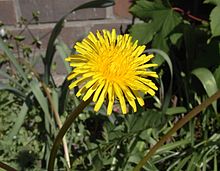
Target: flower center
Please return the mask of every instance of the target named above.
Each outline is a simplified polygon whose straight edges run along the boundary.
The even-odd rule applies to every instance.
[[[99,59],[97,63],[97,69],[100,74],[106,79],[109,81],[111,81],[118,82],[119,80],[122,81],[128,79],[128,76],[130,72],[127,72],[131,70],[131,64],[129,64],[128,57],[125,56],[127,55],[124,51],[120,51],[115,47],[108,47],[110,48],[103,49],[102,53],[99,54]]]

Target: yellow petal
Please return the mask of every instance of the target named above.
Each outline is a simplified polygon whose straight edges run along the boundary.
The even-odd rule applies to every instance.
[[[87,82],[85,81],[89,80],[89,78],[82,77],[77,80],[73,82],[69,85],[69,89],[73,89],[75,87],[83,83],[83,82]]]
[[[142,97],[140,95],[138,91],[134,90],[133,91],[133,92],[137,100],[140,105],[140,106],[144,106],[144,101]]]
[[[94,92],[95,90],[96,92],[96,88],[97,89],[99,84],[98,83],[97,81],[96,83],[92,85],[92,87],[88,90],[83,98],[84,102],[85,101],[91,97],[91,96]]]
[[[95,93],[93,97],[93,102],[96,102],[101,91],[104,86],[106,81],[104,80],[102,81],[101,82]]]
[[[155,67],[159,65],[157,64],[143,64],[145,65],[141,65],[137,67],[138,70],[145,69],[152,67]]]
[[[78,73],[71,73],[67,78],[67,80],[71,80],[78,76],[80,74]]]
[[[107,110],[107,115],[110,115],[112,113],[114,101],[114,94],[112,85],[110,82],[108,90],[108,98],[109,100]]]
[[[125,114],[126,114],[127,110],[126,112],[126,105],[123,93],[121,89],[117,84],[118,83],[114,83],[113,85],[114,89],[114,91],[119,99],[120,105],[121,105],[122,113]]]
[[[99,98],[94,108],[95,111],[97,112],[99,110],[103,103],[106,95],[107,93],[108,86],[108,82],[106,82],[106,83]]]
[[[94,43],[96,43],[98,41],[92,32],[90,32],[88,36],[88,39],[92,41]]]
[[[158,89],[154,83],[150,80],[145,78],[139,77],[138,76],[138,80],[145,84],[147,86],[153,89],[157,90]]]
[[[125,91],[124,92],[125,96],[129,103],[132,107],[135,113],[137,110],[136,104],[134,99],[136,98],[134,97],[135,98],[131,97],[130,94],[131,93],[129,90]],[[133,96],[133,95],[132,94],[132,96]]]
[[[115,43],[115,42],[117,38],[116,34],[116,30],[114,29],[112,29],[111,38],[111,42],[114,43]]]
[[[78,97],[85,93],[87,90],[87,88],[83,86],[77,93],[76,96]]]
[[[150,89],[146,92],[148,93],[152,96],[156,95],[155,94],[155,91],[151,89]]]

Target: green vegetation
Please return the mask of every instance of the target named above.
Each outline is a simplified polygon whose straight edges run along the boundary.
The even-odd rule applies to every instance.
[[[153,62],[160,64],[156,70],[159,75],[159,79],[155,80],[159,89],[155,97],[145,96],[146,106],[138,108],[138,112],[121,115],[117,108],[111,116],[106,116],[106,110],[104,106],[98,113],[94,113],[92,104],[87,107],[76,119],[66,134],[65,139],[58,152],[54,166],[59,170],[117,170],[133,170],[154,144],[174,126],[187,113],[207,99],[220,89],[220,0],[195,0],[195,2],[182,2],[175,0],[137,0],[132,2],[130,10],[134,18],[132,25],[128,26],[127,31],[133,36],[134,40],[138,39],[140,44],[146,44],[148,48],[145,53],[154,53],[156,57]],[[22,34],[12,37],[8,33],[0,38],[0,76],[4,78],[0,84],[0,161],[18,170],[33,170],[38,171],[47,170],[52,145],[61,125],[70,113],[74,110],[81,100],[75,96],[75,91],[69,92],[68,87],[69,83],[66,79],[59,87],[54,81],[51,73],[55,52],[63,59],[72,52],[65,44],[57,39],[62,28],[66,17],[73,11],[93,7],[105,7],[114,5],[114,1],[109,1],[96,0],[83,5],[71,11],[61,18],[54,28],[49,40],[46,53],[35,57],[34,48],[40,48],[41,43],[38,38],[33,38],[33,46],[24,45]],[[162,145],[141,169],[148,171],[187,171],[208,170],[218,171],[220,166],[220,152],[219,148],[220,136],[220,100],[214,102],[193,118]],[[32,59],[42,60],[44,65],[44,73],[39,73],[33,68],[36,61]],[[64,149],[66,146],[71,159],[69,164]],[[22,24],[28,29],[28,21],[22,20]],[[33,13],[33,19],[37,22],[38,14]],[[67,73],[72,70],[65,64]],[[143,22],[135,22],[137,18]],[[67,169],[70,163],[72,169]]]

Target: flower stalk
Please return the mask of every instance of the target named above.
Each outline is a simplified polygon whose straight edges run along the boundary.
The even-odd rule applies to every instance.
[[[76,108],[68,117],[64,123],[62,127],[59,131],[58,134],[55,139],[53,146],[51,150],[50,159],[49,157],[48,171],[53,171],[54,169],[54,165],[56,156],[60,143],[61,143],[64,136],[72,124],[73,122],[77,117],[90,102],[91,100],[91,98],[86,101],[82,101]]]

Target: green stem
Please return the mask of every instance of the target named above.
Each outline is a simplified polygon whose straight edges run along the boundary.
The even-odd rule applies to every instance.
[[[4,163],[0,162],[0,168],[1,168],[7,171],[17,171],[17,170],[8,165]]]
[[[174,125],[172,129],[167,132],[150,150],[147,154],[136,166],[133,171],[139,171],[147,162],[161,146],[172,136],[175,132],[181,128],[194,117],[199,114],[202,110],[208,107],[211,103],[219,98],[220,98],[220,91],[217,91],[216,93],[209,98],[207,99],[199,105],[197,106],[191,111],[187,114]]]
[[[58,135],[57,135],[52,148],[51,150],[50,159],[49,157],[48,171],[54,171],[54,165],[56,156],[59,146],[60,145],[65,134],[72,124],[73,122],[76,118],[89,103],[90,103],[91,99],[91,98],[86,101],[82,101],[73,112],[73,113],[70,114],[64,123],[62,127],[58,133]]]

